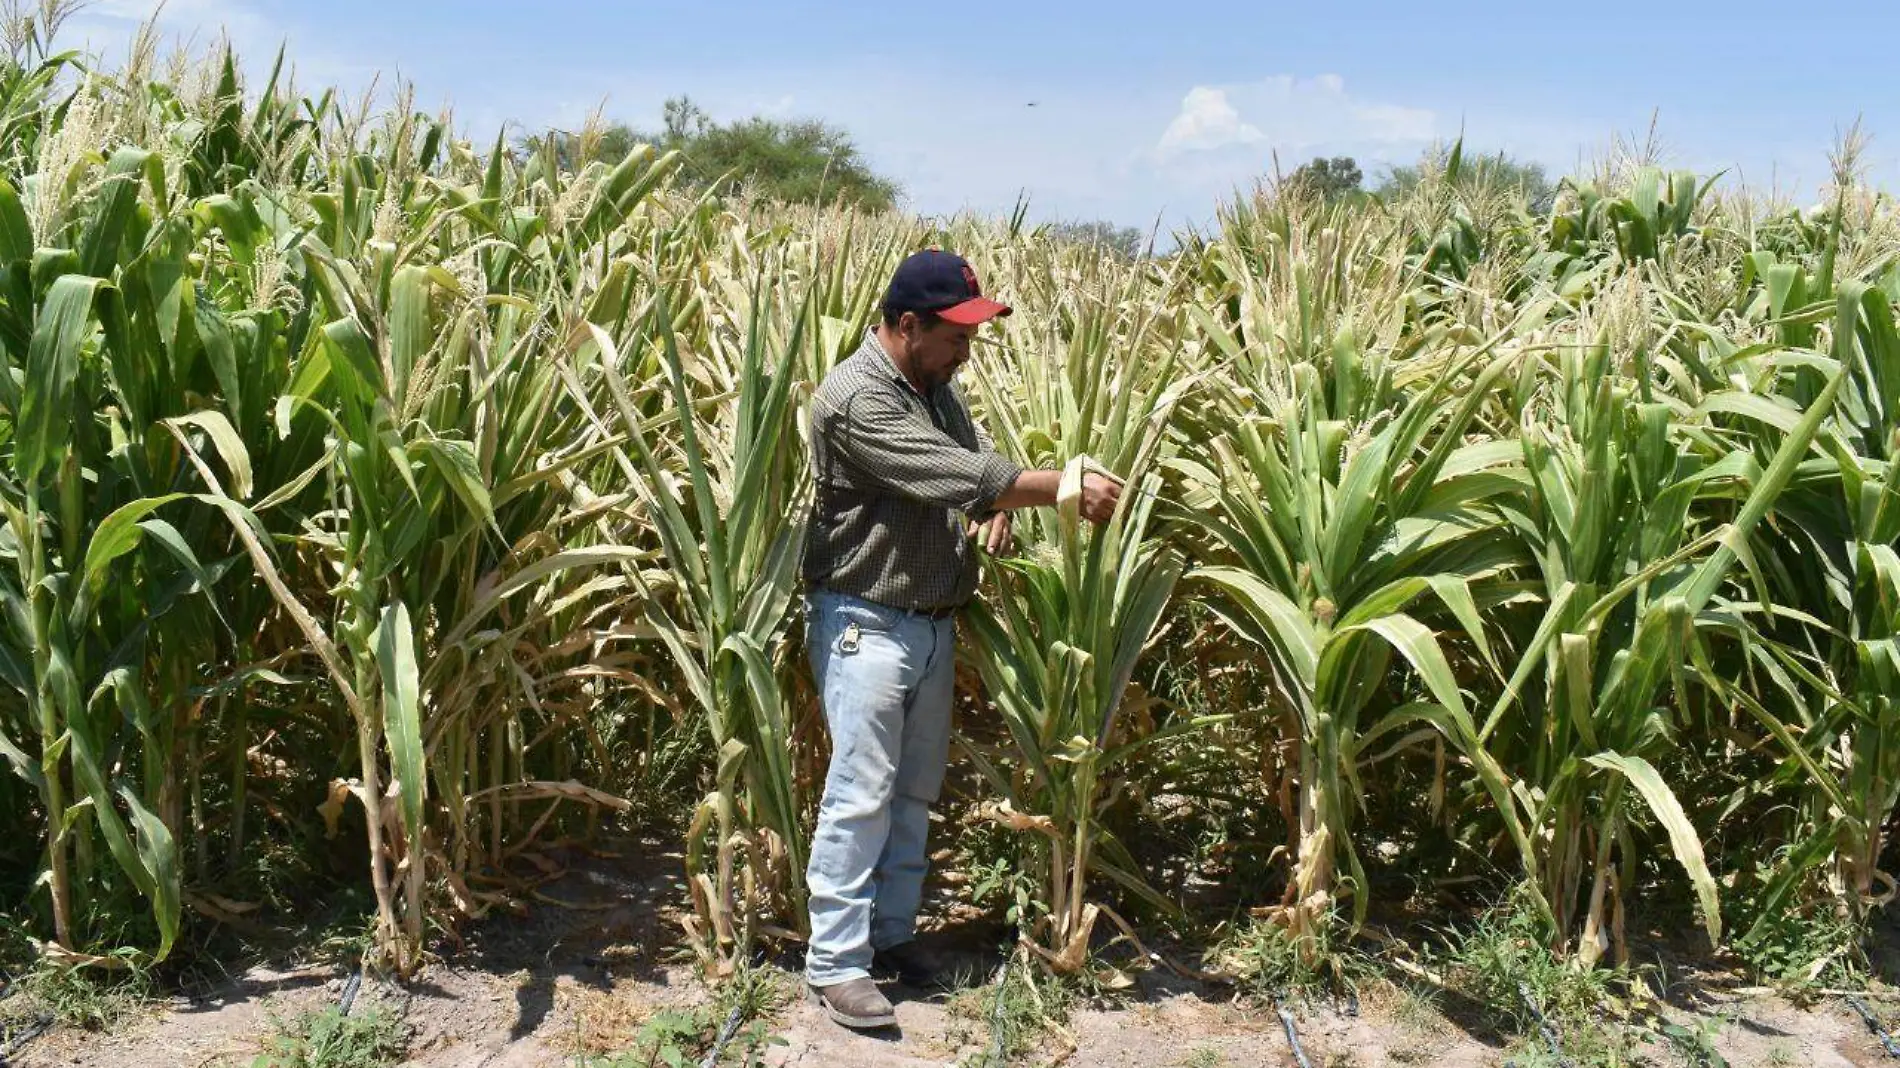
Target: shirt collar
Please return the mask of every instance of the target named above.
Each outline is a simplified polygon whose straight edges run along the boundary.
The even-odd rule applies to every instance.
[[[865,345],[878,359],[886,373],[900,385],[914,394],[920,396],[926,396],[917,391],[906,376],[896,367],[893,359],[878,340],[875,327],[866,329]]]

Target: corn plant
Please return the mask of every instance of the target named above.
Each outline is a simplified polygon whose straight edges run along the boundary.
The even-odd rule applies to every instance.
[[[645,146],[600,159],[601,131],[473,146],[398,90],[385,113],[296,87],[281,53],[255,87],[228,48],[160,77],[149,31],[117,73],[55,48],[64,0],[0,28],[0,752],[0,801],[24,828],[0,859],[49,955],[73,964],[160,960],[193,940],[192,923],[287,904],[300,875],[344,875],[372,890],[381,961],[412,974],[459,921],[523,899],[560,864],[550,844],[601,829],[611,813],[685,827],[691,938],[711,974],[730,974],[758,936],[800,937],[809,775],[823,749],[791,622],[807,483],[799,411],[808,387],[856,345],[899,256],[925,243],[964,251],[1018,313],[986,329],[964,383],[994,446],[1033,466],[1101,470],[1128,480],[1114,521],[1085,530],[1064,507],[1015,515],[1022,552],[989,560],[966,651],[1008,740],[962,746],[993,788],[986,810],[1035,842],[1036,907],[1021,934],[1050,967],[1082,969],[1101,917],[1134,934],[1103,885],[1167,909],[1116,806],[1173,789],[1187,764],[1258,792],[1222,799],[1286,845],[1288,886],[1242,900],[1288,925],[1309,959],[1373,904],[1360,850],[1414,799],[1373,797],[1429,765],[1431,786],[1415,804],[1497,879],[1523,880],[1538,929],[1575,966],[1630,953],[1624,917],[1639,894],[1680,892],[1722,936],[1725,879],[1766,843],[1752,939],[1799,909],[1834,908],[1850,928],[1894,892],[1883,862],[1900,793],[1894,480],[1900,210],[1855,180],[1844,148],[1831,206],[1805,212],[1715,192],[1703,178],[1617,164],[1533,216],[1457,151],[1401,196],[1334,204],[1268,192],[1240,199],[1170,253],[1127,261],[1012,220],[922,220],[671,190],[678,159]],[[1189,628],[1270,688],[1194,685],[1145,654]],[[692,803],[635,812],[622,793],[654,791],[653,739],[684,739],[665,781],[692,782]],[[347,827],[362,839],[334,858],[308,846]]]
[[[613,547],[538,545],[560,499],[544,488],[587,454],[561,454],[565,436],[584,425],[579,408],[563,404],[554,369],[525,365],[547,317],[565,313],[545,291],[543,303],[489,300],[488,286],[532,284],[533,258],[517,259],[522,277],[454,273],[423,261],[431,245],[392,228],[390,204],[429,235],[453,218],[453,200],[418,175],[441,132],[403,120],[393,125],[381,186],[347,196],[335,213],[316,212],[321,225],[274,254],[292,259],[322,325],[309,333],[274,407],[277,432],[286,441],[321,440],[310,465],[260,505],[297,516],[297,543],[337,577],[327,590],[296,589],[247,521],[232,523],[264,582],[315,652],[356,724],[360,774],[335,788],[363,803],[382,954],[405,975],[419,966],[428,904],[424,899],[432,858],[444,868],[465,911],[479,911],[462,880],[472,863],[470,798],[489,799],[490,864],[500,862],[504,802],[579,800],[613,804],[603,794],[540,782],[530,773],[520,711],[546,712],[543,689],[558,677],[542,651],[525,658],[518,644],[530,629],[551,635],[558,622],[546,606],[575,596],[549,582],[579,569],[633,559],[635,551]],[[215,211],[227,238],[254,257],[276,238],[250,201],[226,200]],[[611,201],[645,173],[636,159],[599,192]],[[430,818],[433,781],[450,816],[446,827]],[[353,258],[340,257],[324,238],[357,247]],[[498,632],[489,619],[504,612],[514,621]],[[416,141],[424,158],[407,162]]]
[[[1297,740],[1298,818],[1291,845],[1294,862],[1279,915],[1309,951],[1338,898],[1352,899],[1355,923],[1364,921],[1366,881],[1352,840],[1361,764],[1384,735],[1409,725],[1434,727],[1472,762],[1522,847],[1525,843],[1504,778],[1480,745],[1467,702],[1437,634],[1412,611],[1440,614],[1496,670],[1476,599],[1514,555],[1493,502],[1511,483],[1494,472],[1499,452],[1488,442],[1461,445],[1467,427],[1509,364],[1501,358],[1468,375],[1469,358],[1438,377],[1395,411],[1380,412],[1377,429],[1331,418],[1324,399],[1358,387],[1335,379],[1363,374],[1346,338],[1327,368],[1300,363],[1285,369],[1285,384],[1263,381],[1248,395],[1235,388],[1221,395],[1211,462],[1176,460],[1205,504],[1186,513],[1211,543],[1210,560],[1189,573],[1188,580],[1211,594],[1210,607],[1234,632],[1263,653],[1273,672],[1289,735]],[[1425,687],[1418,699],[1394,699],[1385,683],[1396,652]],[[1259,411],[1254,396],[1281,398]]]
[[[42,172],[27,199],[0,183],[1,257],[10,280],[4,318],[6,361],[0,393],[9,438],[3,498],[13,573],[0,585],[7,608],[5,675],[21,701],[4,718],[0,751],[37,793],[46,824],[46,881],[55,940],[68,953],[88,947],[112,912],[109,892],[117,880],[153,917],[153,957],[163,959],[178,934],[182,904],[180,842],[185,833],[181,768],[192,666],[217,646],[221,617],[215,605],[191,606],[229,570],[230,560],[205,560],[180,503],[205,466],[196,449],[211,453],[238,494],[248,494],[252,471],[228,409],[196,407],[193,396],[238,395],[243,377],[231,358],[226,315],[191,283],[188,264],[198,224],[166,185],[158,157],[126,147],[104,156],[71,142],[91,132],[50,123],[39,145],[57,180]],[[99,106],[84,88],[67,108]]]
[[[1845,374],[1838,364],[1805,414],[1791,422],[1763,468],[1745,454],[1702,458],[1686,445],[1666,406],[1640,403],[1614,381],[1616,365],[1609,345],[1600,343],[1569,351],[1560,380],[1565,430],[1527,433],[1523,439],[1530,486],[1526,510],[1512,514],[1545,575],[1547,608],[1480,735],[1489,744],[1536,670],[1545,672],[1543,712],[1518,722],[1538,725],[1525,775],[1532,824],[1550,852],[1533,869],[1557,936],[1587,968],[1611,947],[1625,954],[1621,899],[1635,865],[1624,790],[1634,790],[1667,833],[1672,851],[1693,885],[1710,942],[1719,945],[1722,927],[1718,890],[1698,833],[1655,764],[1683,728],[1659,701],[1665,684],[1676,693],[1675,717],[1683,716],[1692,663],[1701,653],[1697,617],[1716,599],[1750,534],[1787,490],[1840,390]],[[1738,476],[1747,480],[1734,518],[1695,538],[1692,508],[1710,486]],[[1588,905],[1578,900],[1584,871],[1592,873]],[[1641,517],[1639,522],[1610,523],[1611,517]]]
[[[1731,618],[1760,617],[1766,604],[1778,606],[1772,616],[1748,627],[1747,663],[1728,672],[1706,658],[1697,669],[1724,698],[1756,719],[1780,747],[1789,779],[1808,784],[1802,820],[1788,844],[1790,858],[1771,885],[1755,927],[1770,923],[1813,871],[1821,870],[1841,911],[1856,922],[1893,891],[1890,877],[1879,868],[1887,824],[1900,801],[1900,755],[1891,743],[1899,726],[1893,701],[1895,613],[1900,575],[1893,558],[1896,516],[1891,467],[1894,445],[1891,416],[1900,358],[1891,294],[1851,281],[1842,285],[1833,310],[1831,361],[1841,379],[1841,402],[1830,410],[1816,437],[1825,458],[1807,463],[1776,505],[1778,532],[1750,540],[1758,597],[1729,608]],[[1761,443],[1799,428],[1799,413],[1786,404],[1724,404],[1745,415]],[[1809,361],[1759,359],[1761,372],[1775,377],[1805,373]]]
[[[789,719],[776,664],[780,640],[790,621],[803,528],[797,517],[807,491],[797,453],[796,399],[804,388],[796,372],[812,341],[810,305],[783,291],[758,293],[734,333],[713,329],[695,363],[716,368],[723,388],[709,406],[683,352],[664,288],[632,316],[624,343],[597,325],[576,336],[576,359],[609,384],[612,424],[627,443],[616,449],[617,471],[642,505],[641,528],[629,533],[657,540],[665,570],[634,569],[648,624],[668,650],[707,731],[717,762],[715,786],[694,810],[685,863],[695,912],[686,926],[708,970],[726,975],[745,960],[758,933],[796,937],[803,926],[801,877],[806,851],[802,812],[791,765]]]
[[[1615,911],[1615,941],[1622,945],[1619,886],[1625,885],[1634,857],[1613,871],[1610,861],[1625,820],[1624,791],[1632,784],[1669,830],[1672,846],[1696,886],[1710,925],[1718,923],[1712,879],[1694,829],[1652,763],[1671,746],[1672,726],[1654,705],[1656,685],[1669,676],[1667,664],[1685,662],[1690,618],[1686,601],[1649,593],[1645,580],[1687,571],[1709,540],[1699,537],[1690,509],[1707,478],[1704,458],[1679,438],[1669,406],[1638,403],[1629,384],[1619,379],[1609,343],[1565,350],[1559,376],[1548,382],[1550,412],[1527,409],[1519,423],[1526,491],[1524,503],[1507,511],[1542,573],[1546,610],[1512,680],[1480,735],[1502,753],[1507,737],[1530,754],[1512,762],[1524,781],[1539,852],[1534,867],[1549,920],[1588,965],[1613,941],[1606,907]],[[1542,697],[1507,722],[1504,713],[1531,664],[1544,668]],[[1578,900],[1580,882],[1593,877],[1588,908]]]
[[[1064,496],[1053,514],[1024,517],[1025,553],[993,560],[994,596],[973,607],[968,617],[974,662],[1014,744],[1010,762],[974,756],[1003,801],[995,818],[1040,840],[1049,866],[1039,902],[1043,915],[1023,921],[1023,942],[1058,971],[1077,972],[1088,961],[1091,933],[1104,906],[1089,900],[1088,879],[1093,870],[1164,908],[1170,907],[1141,877],[1125,847],[1099,823],[1108,783],[1161,735],[1141,735],[1132,727],[1148,700],[1130,694],[1130,679],[1165,614],[1183,565],[1179,552],[1150,529],[1162,480],[1155,466],[1185,381],[1175,371],[1188,368],[1176,323],[1124,303],[1129,277],[1062,264],[1085,280],[1070,304],[1067,337],[1033,327],[1009,338],[1010,348],[985,358],[977,372],[977,393],[1002,433],[996,441],[1025,463],[1064,467]],[[1091,531],[1079,525],[1076,496],[1085,472],[1104,472],[1127,480],[1122,503],[1111,521]]]

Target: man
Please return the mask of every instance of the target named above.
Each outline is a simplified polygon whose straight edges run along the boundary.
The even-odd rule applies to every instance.
[[[1060,471],[1024,469],[993,451],[953,383],[980,325],[1012,309],[983,296],[974,271],[958,256],[933,249],[912,255],[898,267],[882,303],[882,321],[869,330],[861,347],[826,376],[811,405],[811,462],[817,491],[806,544],[807,641],[833,747],[807,873],[811,932],[805,976],[812,995],[834,1020],[850,1028],[876,1028],[896,1022],[891,1005],[870,977],[874,967],[919,988],[939,985],[936,964],[913,940],[925,873],[929,807],[937,798],[945,771],[953,701],[954,613],[973,596],[978,576],[974,537],[998,554],[1011,542],[1010,509],[1056,504]],[[1113,480],[1090,474],[1082,483],[1080,512],[1098,525],[1113,516],[1121,490]]]

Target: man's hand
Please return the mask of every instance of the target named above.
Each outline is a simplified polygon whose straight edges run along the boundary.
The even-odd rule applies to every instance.
[[[1023,472],[990,506],[999,513],[1022,507],[1054,506],[1058,504],[1063,472],[1059,469],[1038,469]],[[1108,522],[1115,512],[1122,490],[1121,482],[1094,472],[1083,474],[1078,510],[1082,518],[1099,525]]]
[[[994,556],[1001,555],[1012,543],[1012,524],[1009,512],[997,512],[987,520],[971,523],[968,532],[969,536],[976,537],[990,555]]]
[[[1083,518],[1097,525],[1103,525],[1111,519],[1116,509],[1122,490],[1121,484],[1114,480],[1095,473],[1088,473],[1083,476],[1079,510]]]

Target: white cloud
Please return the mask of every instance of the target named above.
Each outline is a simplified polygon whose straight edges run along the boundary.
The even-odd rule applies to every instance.
[[[99,57],[108,71],[123,63],[145,23],[155,21],[161,63],[172,49],[182,49],[196,57],[206,56],[228,38],[247,85],[255,89],[284,48],[287,75],[300,87],[336,86],[350,101],[374,87],[377,101],[388,103],[396,79],[404,73],[400,54],[367,55],[359,48],[339,45],[326,31],[327,23],[303,24],[304,15],[318,11],[317,7],[273,10],[261,0],[98,0],[83,8],[62,31],[59,46],[76,48]],[[430,108],[436,101],[419,92],[418,107]]]
[[[1243,121],[1223,89],[1198,85],[1190,90],[1184,99],[1179,113],[1164,132],[1157,147],[1157,154],[1164,159],[1184,152],[1209,150],[1254,143],[1263,140],[1261,129]]]
[[[221,34],[228,34],[239,49],[275,44],[273,25],[244,0],[169,0],[161,5],[157,0],[99,0],[81,9],[63,36],[103,55],[109,62],[119,60],[142,25],[156,17],[162,41],[202,48],[216,42]]]
[[[1360,98],[1348,92],[1343,79],[1334,73],[1303,80],[1283,73],[1252,83],[1223,86],[1195,86],[1185,95],[1179,112],[1163,133],[1152,154],[1157,162],[1165,163],[1188,154],[1262,143],[1278,151],[1301,152],[1324,146],[1349,146],[1409,150],[1430,142],[1439,133],[1436,113],[1426,109]]]

